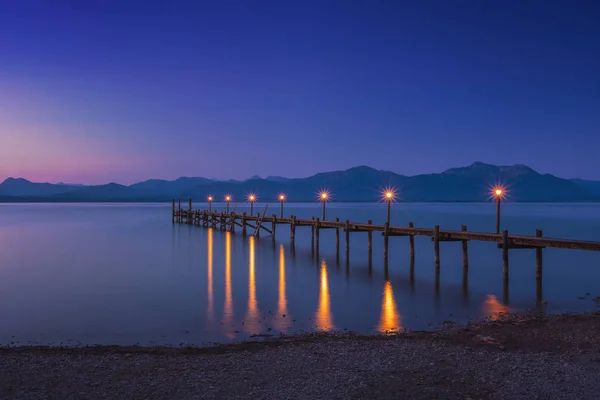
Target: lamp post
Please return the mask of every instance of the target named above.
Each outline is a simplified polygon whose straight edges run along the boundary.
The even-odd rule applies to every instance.
[[[284,194],[280,194],[278,198],[278,199],[280,203],[280,218],[283,218],[283,205],[285,200],[285,196]]]
[[[255,194],[249,194],[248,196],[248,200],[250,203],[250,215],[253,215],[253,206],[256,200],[256,196],[257,197]]]
[[[231,197],[230,195],[226,195],[225,197],[226,207],[226,213],[229,213],[229,206],[231,201]]]
[[[209,205],[209,212],[212,212],[212,206],[213,196],[208,196],[207,198]]]
[[[395,196],[395,193],[391,190],[387,190],[384,192],[384,196],[387,203],[387,220],[388,226],[390,225],[391,213],[391,203]]]
[[[496,234],[500,234],[500,222],[501,204],[501,200],[504,194],[504,190],[501,188],[495,188],[493,193],[496,198]]]
[[[322,203],[322,220],[324,221],[326,218],[326,204],[329,198],[329,193],[326,191],[322,191],[319,197]]]

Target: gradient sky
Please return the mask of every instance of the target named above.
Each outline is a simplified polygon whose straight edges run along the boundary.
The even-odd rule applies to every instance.
[[[131,183],[149,178],[175,178],[181,176],[204,176],[214,178],[244,178],[254,175],[307,176],[317,172],[366,165],[410,175],[435,172],[480,161],[498,164],[524,163],[538,170],[563,177],[600,178],[600,1],[378,1],[374,0],[308,1],[200,1],[0,0],[0,178],[19,176],[38,181],[85,183]]]

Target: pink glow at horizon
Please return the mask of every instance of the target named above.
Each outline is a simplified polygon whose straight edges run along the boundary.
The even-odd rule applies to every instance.
[[[147,166],[146,160],[126,155],[122,149],[118,148],[114,149],[110,144],[98,140],[81,138],[70,134],[70,129],[31,128],[27,129],[21,126],[16,129],[12,125],[0,127],[0,181],[10,177],[17,177],[39,182],[59,182],[97,184],[113,181],[117,178],[121,181],[135,180],[139,170]]]
[[[37,182],[57,182],[91,184],[102,184],[114,181],[121,183],[132,183],[139,178],[140,172],[150,166],[150,160],[132,151],[132,140],[120,138],[118,133],[126,128],[100,122],[92,123],[72,122],[72,113],[67,110],[59,108],[50,96],[24,85],[0,80],[0,182],[9,177],[22,178]]]

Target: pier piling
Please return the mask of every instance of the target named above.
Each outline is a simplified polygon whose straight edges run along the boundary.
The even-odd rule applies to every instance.
[[[386,266],[387,268],[388,262],[388,255],[389,235],[389,224],[387,221],[384,226],[384,266]]]
[[[536,298],[538,303],[541,303],[543,300],[542,290],[543,270],[543,248],[538,247],[535,249],[536,253]],[[536,236],[541,238],[543,234],[541,230],[536,230]]]
[[[314,254],[315,248],[315,217],[313,216],[311,220],[311,254]]]
[[[339,254],[340,243],[339,225],[336,224],[336,229],[335,227],[336,233],[336,262],[339,262],[340,255]],[[336,217],[336,223],[339,223],[340,221],[338,217]]]
[[[439,274],[440,270],[440,241],[439,224],[434,227],[433,241],[434,239],[434,257],[435,271],[436,275]]]
[[[410,259],[413,264],[414,264],[415,254],[414,237],[415,236],[411,234],[409,237],[410,251]],[[414,224],[413,222],[409,222],[408,226],[410,227],[408,228],[414,228]]]
[[[368,232],[368,260],[369,268],[372,268],[372,236],[373,238],[372,232],[373,234],[372,229],[369,229]],[[372,225],[372,220],[368,220],[367,224],[370,225]]]
[[[319,253],[320,233],[320,226],[319,222],[320,222],[319,218],[316,218],[315,223],[316,242],[316,254],[318,259]]]
[[[468,240],[462,240],[462,249],[463,269],[466,271],[468,268],[468,262],[469,264],[468,257]],[[467,232],[467,226],[463,225],[461,227],[461,232]]]
[[[346,251],[346,258],[347,262],[349,260],[350,246],[350,222],[351,221],[347,220],[345,222],[345,227]]]
[[[508,232],[509,231],[505,230],[502,233],[502,249],[503,271],[503,278],[507,280],[508,280],[509,274],[509,257],[508,259],[509,245],[510,247],[509,240]]]

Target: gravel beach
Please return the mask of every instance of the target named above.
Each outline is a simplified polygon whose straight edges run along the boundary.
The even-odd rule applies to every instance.
[[[22,347],[0,349],[0,397],[4,399],[87,399],[115,398],[132,399],[251,399],[356,399],[379,398],[418,399],[600,399],[600,313],[580,315],[536,316],[507,316],[497,321],[484,321],[463,326],[450,326],[434,332],[413,332],[390,336],[332,335],[307,335],[199,349],[144,348],[128,347],[58,348]]]

